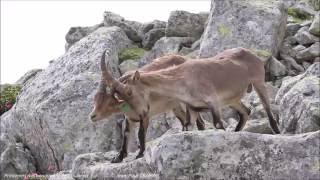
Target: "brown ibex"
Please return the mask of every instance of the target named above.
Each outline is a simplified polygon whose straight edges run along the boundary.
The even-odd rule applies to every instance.
[[[139,115],[135,111],[131,111],[129,106],[126,102],[117,100],[111,93],[106,91],[107,84],[104,78],[104,75],[107,70],[105,63],[105,51],[101,58],[101,62],[100,62],[102,73],[102,78],[100,83],[99,88],[95,96],[94,102],[95,102],[94,108],[90,114],[90,119],[95,122],[101,120],[110,116],[117,113],[124,113],[128,119],[126,119],[126,124],[125,131],[123,137],[123,141],[121,149],[119,155],[112,162],[117,162],[121,161],[127,154],[127,145],[130,136],[129,132],[132,134],[133,122],[139,122]],[[183,108],[179,102],[171,98],[163,97],[154,93],[150,95],[150,108],[149,115],[150,117],[154,115],[172,110],[175,115],[180,121],[183,127],[183,130],[187,130],[186,126],[189,124],[186,121],[186,114]],[[161,69],[166,68],[184,63],[186,60],[184,57],[176,55],[169,55],[162,57],[155,60],[151,63],[139,69],[139,71],[143,72],[147,72]],[[199,130],[204,130],[204,122],[199,114],[198,115],[196,123]],[[134,74],[134,70],[133,73],[128,72],[119,79],[120,82],[124,83]]]
[[[274,133],[280,133],[277,123],[272,114],[265,85],[265,72],[263,62],[255,55],[248,50],[243,48],[235,48],[226,50],[212,58],[189,60],[180,65],[152,72],[142,72],[136,71],[134,75],[124,84],[116,80],[106,71],[104,75],[106,80],[120,97],[128,103],[135,112],[139,115],[140,127],[138,135],[140,142],[140,150],[137,158],[142,157],[145,147],[145,135],[149,122],[150,100],[150,94],[155,93],[172,98],[184,103],[189,107],[188,117],[193,122],[196,116],[196,111],[209,110],[213,115],[215,125],[224,128],[220,118],[220,108],[226,106],[230,106],[238,111],[240,119],[235,131],[240,131],[244,126],[248,118],[250,110],[244,106],[241,100],[248,88],[252,85],[256,91],[268,115],[270,125]]]

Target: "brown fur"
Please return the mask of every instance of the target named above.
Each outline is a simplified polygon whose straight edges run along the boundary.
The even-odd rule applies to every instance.
[[[124,84],[117,82],[117,86],[116,90],[120,97],[132,106],[135,112],[140,116],[141,120],[148,124],[149,118],[147,105],[150,100],[150,95],[154,93],[171,98],[189,105],[194,108],[189,110],[190,114],[188,115],[193,123],[197,115],[193,109],[208,109],[213,115],[215,125],[223,129],[223,125],[220,119],[220,108],[224,106],[230,106],[235,108],[241,115],[241,119],[236,130],[241,130],[244,126],[248,118],[248,111],[243,106],[240,101],[248,89],[249,86],[253,85],[261,100],[268,115],[270,124],[275,133],[280,133],[277,124],[272,115],[264,82],[265,76],[264,66],[261,60],[247,49],[241,48],[233,48],[225,51],[214,57],[205,59],[190,60],[177,66],[150,72],[137,72]]]
[[[96,94],[94,99],[95,105],[93,110],[90,114],[91,121],[98,121],[117,113],[122,113],[121,108],[118,108],[125,102],[117,100],[112,94],[106,92],[106,86],[105,81],[110,80],[110,78],[104,76],[106,68],[103,55],[101,59],[102,79],[99,86],[99,89]],[[154,93],[150,97],[151,110],[148,115],[151,116],[167,111],[172,110],[183,126],[183,130],[187,130],[185,126],[189,123],[186,121],[186,115],[180,103],[171,99],[167,97],[162,97]],[[139,71],[146,72],[177,65],[184,63],[187,60],[181,56],[175,55],[168,55],[155,60],[151,63],[139,69]],[[131,124],[134,122],[139,122],[140,120],[139,114],[134,111],[130,112],[124,112],[129,120],[126,124],[125,132],[123,138],[123,143],[118,157],[115,158],[113,162],[119,162],[126,156],[127,152],[127,143],[129,139],[130,135],[133,131],[134,126]],[[199,130],[205,130],[204,122],[199,114],[196,122]],[[124,83],[133,75],[135,71],[129,72],[122,76],[119,80]],[[138,137],[142,138],[143,130],[141,130]],[[144,143],[143,143],[139,146],[143,147]],[[144,142],[144,138],[140,141]]]

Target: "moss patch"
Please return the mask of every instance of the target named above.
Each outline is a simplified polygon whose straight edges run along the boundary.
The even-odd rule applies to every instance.
[[[120,64],[126,60],[130,59],[132,60],[136,60],[142,58],[145,52],[145,50],[141,48],[136,48],[137,47],[133,48],[128,48],[124,49],[118,54],[119,60],[119,64]]]
[[[300,23],[306,20],[309,20],[313,17],[310,14],[303,12],[296,8],[291,7],[289,8],[288,9],[288,15],[292,16],[294,21],[294,22],[299,23]]]
[[[230,30],[227,26],[223,25],[219,25],[221,26],[218,26],[219,35],[224,38],[225,37],[229,35],[230,34]]]
[[[270,52],[265,50],[255,49],[250,49],[253,53],[260,57],[262,57],[267,58],[271,56],[273,54]]]

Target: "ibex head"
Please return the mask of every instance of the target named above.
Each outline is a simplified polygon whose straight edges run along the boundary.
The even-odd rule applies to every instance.
[[[112,78],[107,71],[107,69],[105,63],[105,53],[107,52],[104,52],[101,58],[101,64],[100,62],[101,70],[102,74],[98,89],[94,97],[94,107],[92,111],[89,116],[91,117],[89,117],[93,122],[98,121],[108,117],[115,113],[117,113],[121,112],[121,105],[125,102],[114,97],[112,89],[113,85],[117,85],[117,81]],[[111,88],[111,92],[107,92],[107,83],[111,85],[110,90]]]
[[[100,84],[94,100],[95,104],[93,111],[90,114],[90,119],[93,121],[97,121],[106,118],[111,115],[117,113],[123,112],[127,114],[128,112],[132,116],[139,118],[139,115],[144,114],[148,111],[149,104],[145,99],[147,93],[145,93],[144,89],[137,85],[140,81],[140,74],[137,70],[136,72],[123,77],[118,80],[112,77],[107,68],[105,61],[105,51],[101,58],[100,64],[101,68],[102,76]],[[110,88],[110,92],[105,91],[107,86]],[[117,94],[119,98],[114,97]]]

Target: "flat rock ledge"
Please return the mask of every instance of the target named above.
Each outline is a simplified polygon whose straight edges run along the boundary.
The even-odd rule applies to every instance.
[[[204,131],[180,132],[180,133],[165,135],[147,144],[147,149],[143,158],[136,160],[134,159],[135,153],[130,154],[122,163],[116,164],[111,164],[110,160],[117,152],[95,153],[83,154],[77,157],[73,163],[71,174],[63,177],[78,179],[181,179],[277,179],[318,179],[320,176],[320,165],[319,161],[320,153],[320,131],[313,132],[295,135],[269,135],[244,132],[237,133],[208,130]]]

